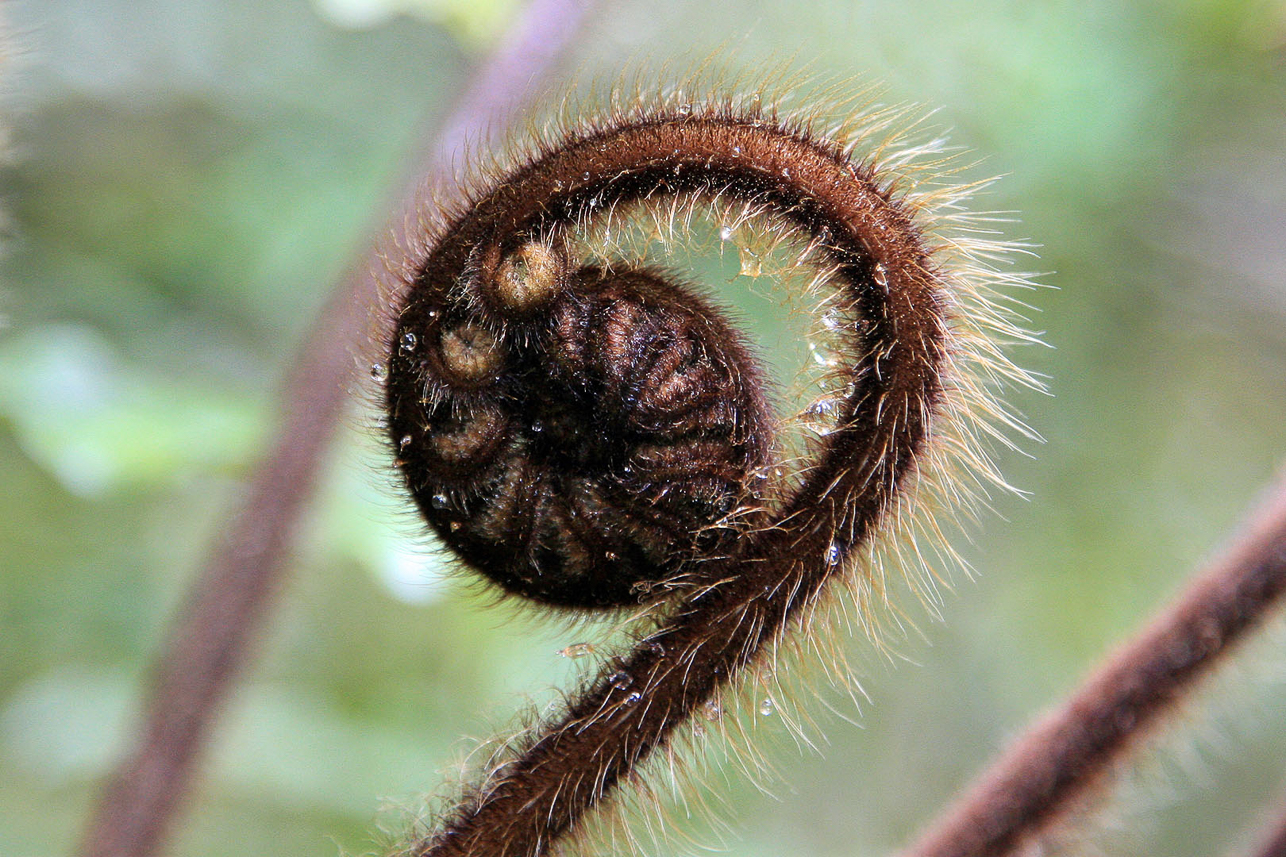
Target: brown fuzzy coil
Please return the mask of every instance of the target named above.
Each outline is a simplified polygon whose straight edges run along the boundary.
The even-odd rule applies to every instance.
[[[421,303],[405,317],[400,343],[418,343],[394,364],[407,367],[434,389],[424,410],[400,410],[391,423],[410,488],[426,519],[446,544],[507,591],[556,606],[593,608],[633,604],[700,557],[720,548],[739,528],[726,520],[751,494],[755,475],[767,461],[772,431],[754,365],[736,334],[702,299],[658,274],[642,270],[608,272],[589,265],[572,272],[536,314],[526,311],[499,325],[487,312],[462,312],[440,303]],[[501,292],[494,279],[478,287]]]
[[[951,369],[964,352],[994,356],[952,332],[964,288],[917,218],[928,203],[909,200],[875,164],[851,159],[845,139],[825,137],[761,110],[716,103],[662,105],[575,129],[489,181],[430,237],[394,312],[385,395],[388,429],[406,485],[434,531],[470,566],[512,593],[559,607],[616,607],[666,597],[636,649],[608,660],[602,674],[404,853],[420,855],[533,855],[547,852],[685,722],[817,604],[829,582],[854,570],[857,556],[935,455],[930,440],[966,385]],[[633,263],[583,258],[576,238],[603,218],[636,206],[664,207],[668,199],[738,207],[804,236],[835,292],[827,297],[837,348],[829,425],[793,481],[771,483],[775,427],[761,373],[739,335],[718,310],[669,272]],[[1020,374],[997,356],[998,374]]]

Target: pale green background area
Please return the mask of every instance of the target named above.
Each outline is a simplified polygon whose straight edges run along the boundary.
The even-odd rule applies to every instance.
[[[1139,624],[1223,538],[1286,454],[1286,4],[1277,2],[952,2],[684,3],[650,0],[605,4],[555,83],[611,79],[642,61],[673,57],[676,71],[715,53],[729,68],[753,70],[785,60],[820,77],[885,82],[888,100],[942,108],[932,118],[981,161],[967,176],[1005,175],[983,204],[1022,213],[1007,234],[1043,245],[1032,266],[1056,289],[1031,294],[1048,348],[1024,347],[1015,358],[1049,378],[1052,397],[1021,390],[1011,398],[1046,442],[1000,458],[1005,474],[1031,498],[1003,497],[962,545],[977,578],[957,574],[938,621],[912,605],[920,633],[890,641],[899,658],[884,660],[861,638],[851,644],[869,702],[830,701],[859,724],[821,717],[817,752],[800,753],[776,720],[760,720],[756,737],[781,773],[764,794],[739,780],[726,787],[729,853],[751,855],[880,855],[898,848],[1017,728],[1069,689],[1111,642]],[[9,100],[15,158],[2,187],[11,224],[0,306],[0,854],[27,857],[68,852],[105,770],[122,748],[148,662],[177,600],[270,435],[277,384],[332,279],[364,246],[389,184],[488,46],[510,5],[203,2],[51,0],[10,5],[18,60]],[[355,406],[254,665],[228,706],[175,854],[333,855],[373,850],[377,830],[442,782],[442,768],[525,706],[574,683],[577,666],[554,652],[596,634],[491,604],[459,581],[442,583],[440,558],[420,548]],[[1140,784],[1073,851],[1187,855],[1219,854],[1281,789],[1286,763],[1286,661],[1276,632],[1217,689],[1213,716],[1194,712],[1176,740],[1146,764]]]

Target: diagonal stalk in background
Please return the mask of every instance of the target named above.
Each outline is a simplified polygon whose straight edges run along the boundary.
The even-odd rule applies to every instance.
[[[1096,785],[1141,737],[1159,725],[1236,644],[1253,632],[1286,597],[1286,472],[1284,468],[1266,498],[1227,548],[1133,639],[1125,643],[1058,709],[1042,717],[984,772],[902,857],[989,857],[1009,853],[1039,834]]]

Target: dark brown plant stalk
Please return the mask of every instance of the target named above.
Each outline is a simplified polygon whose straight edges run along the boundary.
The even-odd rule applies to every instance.
[[[1140,739],[1160,724],[1235,645],[1251,633],[1286,596],[1286,474],[1284,470],[1269,494],[1231,545],[1135,638],[1125,643],[1059,708],[1040,719],[968,788],[958,802],[905,853],[906,857],[989,857],[1009,853],[1031,840],[1091,791]]]
[[[312,492],[316,473],[350,392],[354,364],[353,353],[364,337],[383,255],[373,252],[336,285],[325,310],[312,327],[285,383],[279,433],[251,479],[247,495],[224,529],[166,641],[148,691],[136,745],[114,771],[85,830],[79,853],[87,857],[146,857],[158,852],[188,793],[201,752],[225,696],[248,655],[247,650],[268,609],[269,598],[279,585],[298,519]],[[405,195],[402,208],[409,213],[418,209],[417,189],[450,159],[468,133],[477,134],[488,122],[509,114],[575,37],[581,19],[592,7],[590,0],[534,0],[514,24],[458,102]],[[400,229],[404,218],[393,218],[392,227]]]
[[[1251,847],[1244,852],[1245,857],[1286,857],[1286,801],[1281,801],[1275,808],[1275,813],[1269,816],[1269,821],[1263,828],[1257,832]]]
[[[550,851],[682,728],[698,708],[717,699],[794,626],[808,619],[831,583],[855,573],[871,541],[905,506],[911,487],[929,472],[969,385],[958,370],[963,353],[995,353],[963,333],[961,273],[942,263],[951,254],[924,230],[925,202],[900,185],[907,177],[850,157],[845,137],[829,138],[765,109],[718,99],[693,105],[676,97],[576,127],[484,182],[429,238],[391,310],[386,355],[373,371],[386,380],[387,431],[408,490],[439,538],[504,591],[557,607],[616,608],[661,602],[636,648],[616,658],[552,721],[448,811],[437,830],[402,851],[420,857],[537,855]],[[733,330],[670,273],[631,261],[582,259],[579,238],[600,222],[639,208],[687,212],[706,206],[755,212],[776,229],[800,233],[835,291],[829,302],[841,345],[832,374],[839,394],[826,402],[832,421],[793,483],[771,479],[772,424],[760,375]]]

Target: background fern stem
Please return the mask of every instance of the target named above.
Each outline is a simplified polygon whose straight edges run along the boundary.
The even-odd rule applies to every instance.
[[[326,307],[308,332],[282,388],[278,434],[251,479],[246,496],[229,518],[180,610],[153,671],[133,747],[114,771],[85,829],[79,853],[85,857],[147,857],[158,852],[190,788],[199,756],[224,698],[247,657],[247,648],[268,611],[270,594],[278,587],[300,515],[312,494],[315,478],[351,389],[358,341],[363,338],[383,261],[377,249],[367,252],[335,286]],[[533,0],[514,20],[494,52],[478,67],[470,84],[432,141],[388,225],[396,242],[405,244],[407,223],[414,223],[424,179],[447,167],[465,139],[516,112],[575,40],[595,0]]]
[[[903,857],[978,857],[1007,853],[1031,838],[1096,785],[1137,738],[1159,723],[1237,642],[1258,626],[1286,595],[1286,469],[1225,551],[1204,570],[1140,634],[1120,647],[1060,708],[1042,717],[967,789],[961,797]],[[1281,838],[1275,849],[1262,854],[1283,854]]]
[[[1242,849],[1232,851],[1228,853],[1242,857],[1286,857],[1286,796],[1279,796],[1276,803],[1268,807],[1260,819],[1261,827],[1248,837],[1248,845]]]

